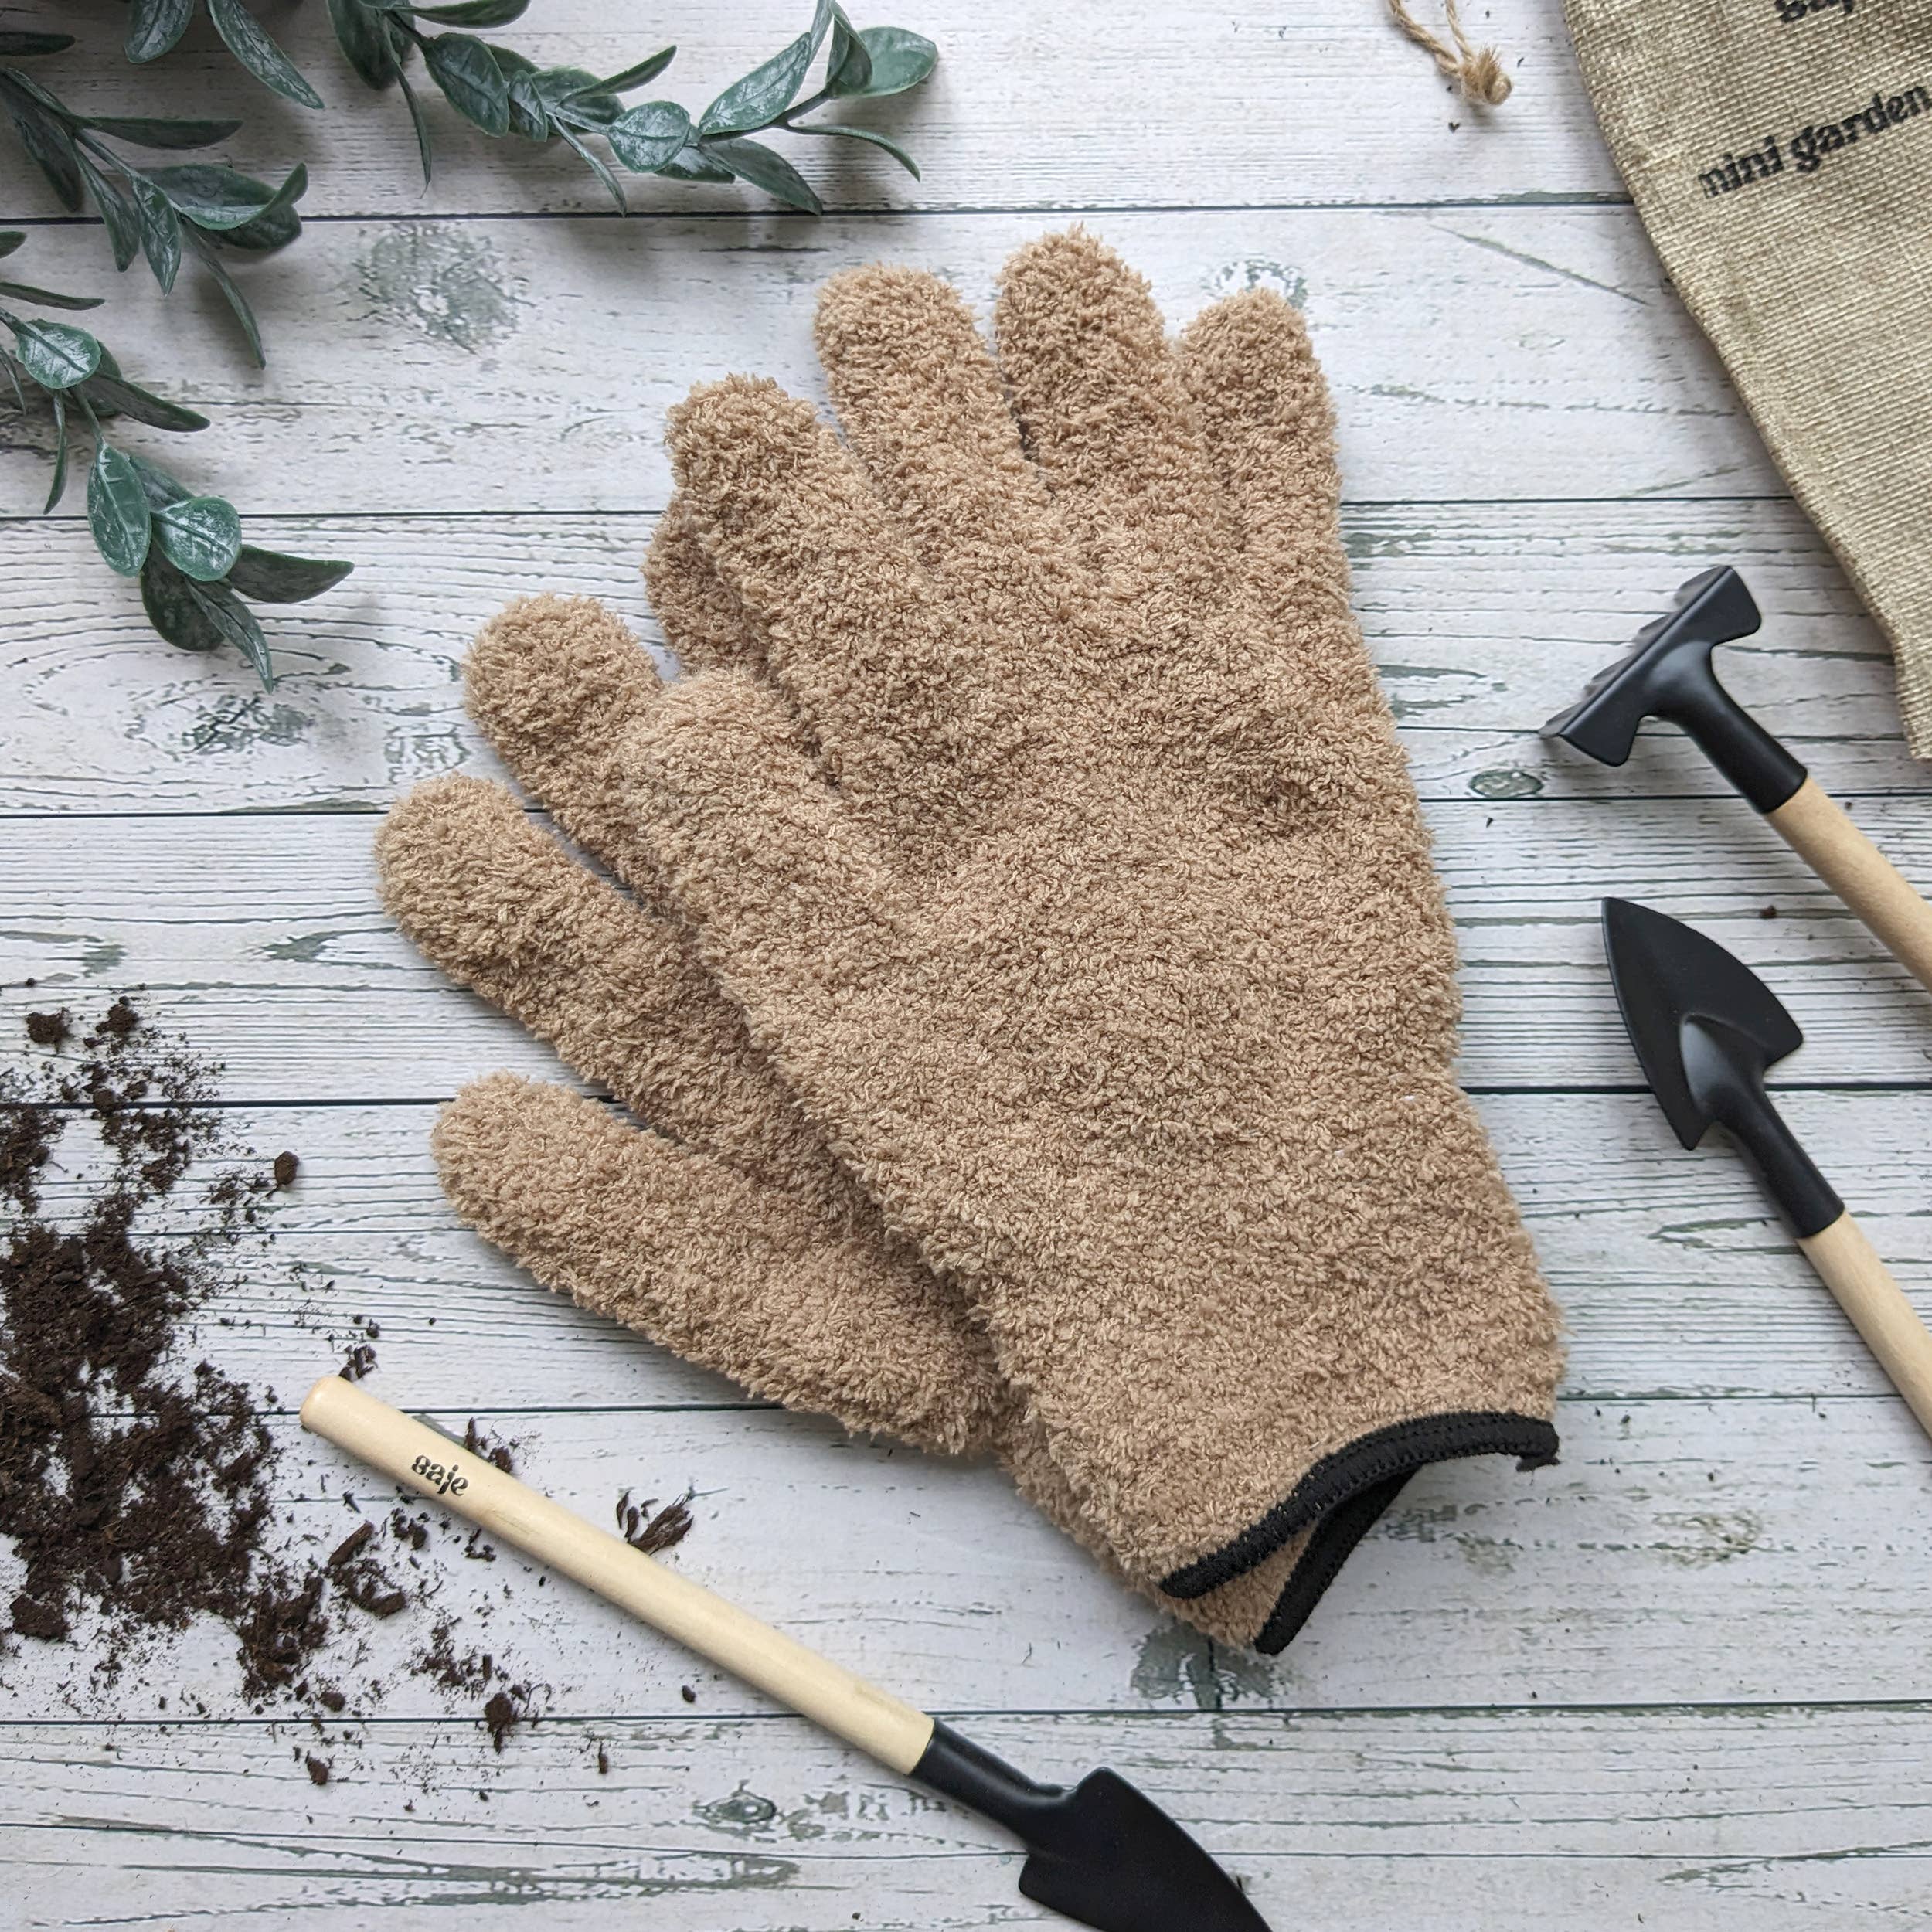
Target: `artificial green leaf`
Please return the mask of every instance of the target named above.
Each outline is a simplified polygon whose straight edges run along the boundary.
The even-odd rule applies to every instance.
[[[648,82],[668,67],[674,57],[677,49],[673,44],[634,65],[595,83],[596,90],[619,94]]]
[[[266,358],[257,321],[250,305],[206,238],[191,226],[186,231],[187,241],[216,284],[241,328],[258,366],[265,367]]]
[[[98,169],[83,151],[77,151],[76,159],[108,235],[116,270],[124,271],[140,249],[140,226],[138,213],[128,198]]]
[[[623,104],[616,94],[601,90],[596,77],[582,69],[565,67],[546,70],[535,75],[534,87],[553,121],[583,128],[600,129],[623,113]]]
[[[549,141],[553,133],[548,106],[537,90],[534,65],[516,56],[517,66],[504,68],[509,77],[507,95],[511,132],[523,138],[541,142]],[[499,66],[503,66],[506,49],[497,49]]]
[[[861,29],[858,36],[868,55],[870,73],[865,86],[835,90],[845,97],[880,97],[906,91],[928,78],[937,60],[937,49],[930,39],[904,29],[889,26]]]
[[[249,252],[265,253],[284,247],[298,236],[302,229],[301,218],[291,202],[276,202],[270,204],[255,219],[220,233],[219,240],[223,245]]]
[[[0,31],[0,57],[28,57],[61,51],[74,45],[73,36],[66,34],[29,31]]]
[[[855,140],[879,148],[893,156],[916,179],[920,179],[920,170],[910,155],[893,140],[873,130],[842,124],[787,122],[787,131],[798,134],[828,136]]]
[[[179,43],[192,19],[197,0],[133,0],[129,9],[129,22],[124,46],[124,56],[133,64],[145,63],[172,50]]]
[[[566,126],[559,122],[556,132],[587,165],[610,193],[621,214],[629,213],[622,187],[606,163]]]
[[[328,12],[338,43],[352,68],[367,86],[379,92],[397,79],[400,64],[389,36],[387,22],[362,0],[328,0]]]
[[[147,556],[151,535],[151,512],[140,478],[128,456],[103,440],[97,444],[88,483],[88,518],[97,550],[111,570],[123,576],[137,576]]]
[[[480,27],[491,27],[509,24],[526,12],[529,0],[455,0],[455,4],[427,5],[394,5],[383,9],[440,24]]]
[[[202,230],[218,232],[240,228],[296,202],[308,185],[304,165],[298,162],[279,189],[225,166],[215,164],[192,164],[148,170],[148,179],[159,187],[178,213]]]
[[[825,92],[834,97],[862,93],[871,80],[871,63],[868,49],[852,26],[842,7],[835,4],[825,87]]]
[[[641,175],[658,172],[682,151],[690,137],[692,124],[687,111],[676,103],[664,100],[644,103],[628,111],[604,131],[614,155],[624,166]]]
[[[819,0],[811,28],[781,52],[721,93],[705,111],[698,124],[700,135],[727,134],[764,127],[777,119],[794,100],[831,22],[831,0]]]
[[[694,182],[728,182],[735,179],[730,169],[709,158],[702,148],[692,141],[655,171],[660,175],[672,179]]]
[[[399,68],[396,79],[409,113],[417,145],[425,189],[430,184],[432,175],[432,150],[430,133],[416,94]]]
[[[260,601],[284,604],[308,600],[332,587],[353,571],[353,564],[345,561],[305,558],[243,545],[226,581],[237,592]]]
[[[91,334],[75,326],[26,318],[12,322],[19,361],[34,381],[50,392],[69,389],[93,375],[100,365],[102,346]]]
[[[135,205],[142,249],[150,267],[164,293],[172,291],[179,268],[182,240],[181,223],[165,195],[139,172],[131,172],[127,179]]]
[[[181,648],[203,653],[220,648],[228,641],[225,634],[209,617],[203,600],[195,596],[196,586],[169,563],[158,546],[151,546],[141,572],[142,602],[150,622],[164,640]]]
[[[51,512],[58,505],[64,492],[67,478],[70,446],[68,420],[63,396],[58,392],[50,392],[49,397],[56,431],[53,472],[49,494],[43,507],[43,513]]]
[[[265,689],[272,690],[276,681],[267,642],[254,615],[225,583],[191,584],[191,594],[205,609],[210,621],[221,631],[226,640],[240,651],[258,675]]]
[[[76,388],[76,393],[100,413],[123,416],[150,426],[172,431],[190,432],[208,427],[209,419],[194,410],[169,401],[126,380],[107,366],[111,359],[104,352],[102,369]]]
[[[100,306],[103,298],[75,297],[42,289],[27,284],[0,280],[0,294],[44,306],[68,311],[84,311]]]
[[[165,640],[182,648],[206,653],[231,645],[242,652],[268,687],[274,685],[273,670],[266,641],[253,616],[226,583],[198,583],[174,567],[158,546],[151,549],[141,574],[143,605],[151,624]]]
[[[0,258],[3,258],[17,250],[27,240],[25,230],[0,230]]]
[[[290,60],[240,0],[207,0],[210,17],[220,37],[241,64],[266,87],[282,97],[314,109],[322,108],[324,103]]]
[[[509,133],[508,83],[486,43],[468,35],[451,33],[436,36],[423,43],[424,58],[429,73],[456,110],[484,131],[496,137]]]
[[[84,198],[78,155],[71,132],[62,121],[47,113],[9,83],[22,77],[0,73],[0,102],[5,104],[22,146],[49,181],[63,206],[75,213],[82,209]]]
[[[723,164],[733,175],[760,188],[791,207],[815,214],[823,213],[822,206],[816,193],[783,156],[764,144],[743,138],[706,141],[702,152]]]
[[[192,494],[170,473],[149,460],[130,453],[129,458],[140,478],[150,504],[157,509],[187,500]]]
[[[192,150],[216,145],[233,135],[243,124],[239,121],[212,121],[118,117],[97,117],[85,120],[80,124],[94,131],[151,149],[179,151]]]
[[[169,560],[186,576],[199,582],[212,582],[225,577],[234,563],[240,549],[240,522],[234,507],[224,499],[211,496],[192,496],[155,509],[154,519],[157,536]]]

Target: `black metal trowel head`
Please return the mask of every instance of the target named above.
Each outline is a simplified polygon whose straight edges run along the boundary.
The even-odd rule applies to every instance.
[[[1604,934],[1613,983],[1628,1033],[1648,1083],[1682,1145],[1695,1148],[1713,1124],[1723,1124],[1755,1162],[1770,1192],[1801,1236],[1817,1233],[1841,1216],[1844,1206],[1796,1140],[1766,1094],[1764,1073],[1802,1045],[1802,1032],[1783,1005],[1758,977],[1723,947],[1675,920],[1632,902],[1608,898],[1603,904]]]
[[[1612,981],[1628,1032],[1648,1081],[1678,1137],[1686,1148],[1695,1147],[1718,1117],[1709,1104],[1713,1097],[1685,1060],[1685,1022],[1714,1022],[1743,1041],[1760,1073],[1798,1049],[1803,1033],[1782,1005],[1759,978],[1725,948],[1675,919],[1635,903],[1611,898],[1602,903],[1603,929]]]
[[[931,1743],[911,1775],[1006,1827],[1029,1848],[1018,1881],[1023,1896],[1103,1932],[1269,1932],[1266,1923],[1230,1876],[1175,1821],[1130,1784],[1109,1769],[1096,1770],[1070,1788],[1035,1784],[942,1723],[936,1723]]]
[[[1607,766],[1626,763],[1642,722],[1653,715],[1677,724],[1692,736],[1724,775],[1760,812],[1774,810],[1804,783],[1804,767],[1743,710],[1719,682],[1710,662],[1715,645],[1754,634],[1763,624],[1759,607],[1737,572],[1726,565],[1707,571],[1679,587],[1672,611],[1645,627],[1625,656],[1592,679],[1580,700],[1545,723],[1540,735],[1560,740]]]

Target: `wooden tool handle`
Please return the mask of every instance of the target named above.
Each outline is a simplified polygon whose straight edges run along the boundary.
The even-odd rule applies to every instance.
[[[1928,1434],[1932,1436],[1932,1336],[1859,1226],[1848,1212],[1818,1233],[1800,1238],[1799,1244]]]
[[[333,1375],[315,1385],[299,1412],[303,1426],[516,1548],[558,1570],[903,1774],[913,1771],[933,1737],[934,1719],[832,1663],[464,1450],[457,1444]]]
[[[1765,815],[1770,823],[1897,958],[1929,989],[1932,989],[1932,909],[1828,795],[1808,777],[1790,798]]]

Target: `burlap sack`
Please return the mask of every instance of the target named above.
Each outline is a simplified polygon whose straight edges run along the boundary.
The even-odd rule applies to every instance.
[[[1925,525],[1932,479],[1932,4],[1911,0],[1566,0],[1566,14],[1597,114],[1654,243],[1689,308],[1716,347],[1798,500],[1818,523],[1894,647],[1907,739],[1916,756],[1932,757],[1932,546]]]

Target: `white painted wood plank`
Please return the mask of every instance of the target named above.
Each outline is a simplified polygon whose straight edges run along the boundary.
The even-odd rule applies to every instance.
[[[607,515],[262,521],[253,533],[277,548],[312,543],[357,560],[358,576],[319,602],[266,613],[283,675],[270,696],[238,659],[175,652],[148,631],[133,590],[102,567],[77,522],[0,524],[0,578],[13,588],[6,656],[15,702],[0,717],[0,810],[153,812],[383,806],[414,780],[463,766],[495,771],[465,716],[454,668],[479,624],[510,597],[549,587],[603,597],[655,641],[637,570],[654,518]],[[1400,719],[1419,787],[1427,798],[1722,794],[1722,781],[1676,733],[1654,730],[1633,763],[1615,773],[1549,750],[1534,734],[1690,573],[1716,560],[1743,569],[1767,614],[1764,633],[1723,653],[1724,671],[1741,699],[1838,791],[1920,791],[1928,774],[1902,749],[1888,651],[1810,526],[1788,502],[1575,505],[1352,505],[1347,519],[1358,607]]]
[[[1316,0],[1287,12],[1248,0],[1025,9],[976,6],[971,0],[874,0],[855,21],[910,26],[936,41],[942,64],[923,90],[905,99],[838,110],[832,117],[895,133],[920,162],[923,180],[845,143],[777,141],[834,207],[934,209],[1486,199],[1516,194],[1621,195],[1621,182],[1597,135],[1556,8],[1531,0],[1493,0],[1475,29],[1502,48],[1518,92],[1500,114],[1475,114],[1447,93],[1429,61],[1363,0]],[[330,105],[324,115],[284,105],[243,77],[203,22],[162,66],[131,73],[117,57],[116,10],[94,8],[80,32],[99,58],[39,63],[36,72],[97,112],[241,115],[247,125],[223,151],[242,166],[273,173],[305,158],[315,181],[303,206],[311,214],[608,209],[608,199],[574,158],[468,129],[423,82],[438,148],[435,182],[424,190],[403,103],[363,90],[335,53],[321,9],[273,6],[263,16]],[[549,63],[614,71],[675,36],[681,50],[667,73],[631,99],[668,97],[699,113],[712,94],[777,50],[809,22],[804,0],[750,0],[690,15],[613,8],[597,0],[557,0],[491,37]],[[735,210],[751,197],[628,178],[631,205],[645,211]],[[10,166],[4,193],[8,218],[54,214],[59,206],[42,182]]]
[[[437,974],[394,930],[376,898],[370,845],[379,820],[365,814],[199,818],[19,819],[6,825],[7,863],[0,884],[0,978],[40,981],[39,998],[85,1001],[109,988],[145,984],[151,1015],[230,1065],[236,1100],[446,1097],[463,1079],[502,1064],[540,1073],[554,1064],[546,1050]],[[1779,1070],[1784,1082],[1923,1081],[1932,1067],[1924,994],[1740,800],[1569,800],[1554,794],[1526,801],[1438,801],[1428,809],[1463,950],[1465,1082],[1476,1087],[1634,1084],[1638,1073],[1610,995],[1598,932],[1598,901],[1607,893],[1634,897],[1692,920],[1768,975],[1808,1035],[1809,1046]],[[1859,801],[1855,817],[1921,888],[1932,884],[1932,825],[1918,797]]]
[[[942,1710],[1189,1708],[1202,1696],[1266,1709],[1932,1699],[1932,1667],[1920,1630],[1932,1532],[1924,1498],[1932,1451],[1896,1400],[1563,1403],[1561,1464],[1527,1475],[1496,1458],[1439,1466],[1418,1476],[1362,1547],[1290,1650],[1277,1661],[1216,1654],[1122,1587],[1023,1505],[996,1470],[858,1443],[822,1421],[771,1411],[491,1413],[491,1427],[519,1444],[520,1472],[597,1520],[607,1520],[622,1488],[662,1498],[695,1485],[697,1526],[679,1553],[679,1569],[887,1686]],[[434,1540],[419,1561],[444,1580],[433,1614],[458,1615],[461,1642],[488,1650],[562,1714],[681,1714],[688,1684],[706,1715],[765,1709],[761,1699],[519,1560],[465,1560],[456,1533]],[[156,1716],[159,1696],[219,1717],[245,1716],[226,1639],[203,1630],[165,1645],[104,1693],[89,1692],[84,1663],[25,1644],[0,1662],[0,1719]],[[363,1716],[474,1713],[477,1702],[406,1672],[406,1656],[429,1641],[431,1614],[408,1611],[380,1624],[345,1612],[338,1647],[317,1659],[318,1680],[339,1682]],[[277,1515],[283,1534],[324,1555],[355,1526],[343,1490],[385,1515],[393,1492],[282,1417],[270,1426],[288,1447]],[[369,1387],[408,1406],[412,1393],[382,1370]],[[372,1676],[386,1688],[373,1709],[363,1693]],[[460,1433],[471,1405],[442,1417]]]
[[[596,1932],[626,1912],[663,1932],[848,1932],[855,1923],[955,1932],[1065,1923],[1018,1896],[1019,1855],[993,1826],[890,1777],[795,1723],[641,1723],[619,1719],[539,1726],[496,1757],[470,1726],[385,1724],[323,1742],[257,1726],[0,1729],[0,1871],[26,1925],[43,1932],[246,1920],[349,1931],[376,1923],[411,1931],[513,1914],[565,1932]],[[1037,1777],[1069,1781],[1105,1761],[1142,1785],[1224,1861],[1276,1927],[1479,1932],[1560,1924],[1676,1932],[1804,1932],[1875,1920],[1917,1923],[1927,1886],[1922,1707],[1733,1712],[1417,1713],[979,1720],[973,1736]],[[313,1748],[332,1761],[334,1781],[318,1791],[298,1758]]]
[[[214,418],[199,441],[129,430],[125,440],[253,513],[661,509],[669,485],[660,441],[664,412],[696,382],[747,369],[818,395],[810,324],[817,288],[834,270],[881,257],[944,272],[981,305],[1009,251],[1056,223],[1049,216],[936,216],[905,226],[842,217],[806,227],[772,216],[740,223],[494,219],[321,223],[292,255],[248,267],[271,351],[268,369],[252,371],[222,332],[184,332],[178,311],[131,278],[107,332],[126,369]],[[1177,322],[1226,293],[1260,281],[1301,301],[1337,400],[1346,488],[1357,501],[1778,495],[1782,488],[1709,350],[1683,314],[1628,207],[1110,213],[1090,225],[1145,273]],[[81,291],[100,284],[91,234],[73,226],[41,231],[30,264],[37,280]],[[36,509],[46,491],[45,461],[19,449],[0,461],[0,505],[15,515]]]
[[[267,1249],[247,1250],[233,1264],[234,1287],[208,1307],[190,1342],[257,1385],[275,1385],[289,1398],[363,1337],[359,1318],[377,1323],[383,1371],[413,1404],[638,1409],[743,1403],[739,1389],[685,1365],[624,1328],[548,1294],[457,1223],[437,1185],[428,1153],[429,1107],[235,1108],[234,1135],[267,1157],[287,1146],[303,1162],[297,1186],[266,1204]],[[1661,1396],[1883,1394],[1888,1385],[1772,1215],[1743,1164],[1719,1146],[1686,1155],[1647,1096],[1500,1093],[1478,1101],[1569,1323],[1571,1396],[1604,1403]],[[1932,1141],[1932,1092],[1795,1094],[1785,1102],[1796,1127],[1832,1167],[1906,1287],[1932,1317],[1932,1250],[1928,1249],[1922,1152]],[[46,1178],[46,1212],[64,1225],[77,1219],[88,1196],[74,1146]],[[166,1236],[187,1232],[196,1217],[180,1203],[157,1226]]]

